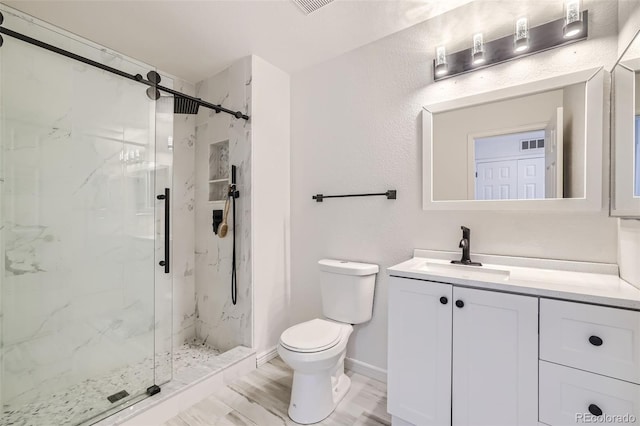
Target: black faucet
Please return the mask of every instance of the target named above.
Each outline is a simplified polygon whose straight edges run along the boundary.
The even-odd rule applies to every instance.
[[[461,227],[463,234],[462,238],[459,244],[459,247],[462,248],[462,257],[460,261],[451,261],[451,263],[456,264],[466,265],[473,266],[482,266],[482,264],[478,262],[471,261],[470,256],[470,229],[462,225]]]

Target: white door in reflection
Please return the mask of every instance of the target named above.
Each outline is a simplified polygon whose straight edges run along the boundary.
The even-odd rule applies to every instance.
[[[503,134],[495,136],[478,138],[474,139],[475,161],[475,200],[537,199],[545,198],[545,129],[531,131]]]
[[[505,161],[496,161],[477,163],[476,192],[476,199],[481,200],[503,200],[515,198],[514,194],[516,194],[518,185],[517,160],[509,160]]]

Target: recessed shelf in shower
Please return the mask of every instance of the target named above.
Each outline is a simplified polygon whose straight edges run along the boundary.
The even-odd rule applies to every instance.
[[[208,176],[209,194],[208,201],[215,202],[225,201],[228,193],[229,177],[229,140],[209,144],[209,171]]]

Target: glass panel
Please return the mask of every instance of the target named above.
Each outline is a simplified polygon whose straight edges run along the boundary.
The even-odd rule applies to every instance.
[[[2,313],[0,398],[4,409],[0,424],[77,424],[141,396],[154,382],[154,289],[155,162],[155,103],[146,97],[145,86],[6,36],[0,52],[1,128],[0,132],[3,271],[0,288]],[[3,7],[6,27],[134,74],[145,74],[151,69],[21,18]]]
[[[172,302],[172,267],[169,273],[165,273],[164,268],[156,268],[155,287],[155,315],[155,345],[156,355],[155,384],[160,385],[172,380],[173,365],[172,338],[173,307]],[[173,135],[174,97],[163,94],[156,104],[156,161],[155,172],[156,180],[155,194],[163,194],[167,189],[172,190],[173,162]],[[165,229],[165,209],[171,207],[163,200],[156,200],[156,265],[165,258],[164,249],[166,244],[172,245],[172,237],[166,242]],[[166,87],[173,88],[173,81],[163,76],[162,84]],[[174,192],[170,192],[170,205],[173,201]],[[170,257],[170,265],[175,265]],[[170,222],[171,233],[173,228]],[[172,250],[169,257],[173,256]]]

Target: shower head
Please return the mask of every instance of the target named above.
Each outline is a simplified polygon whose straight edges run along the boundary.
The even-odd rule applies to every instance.
[[[179,96],[175,96],[174,101],[174,114],[197,114],[199,109],[200,105],[199,103],[193,100]]]

